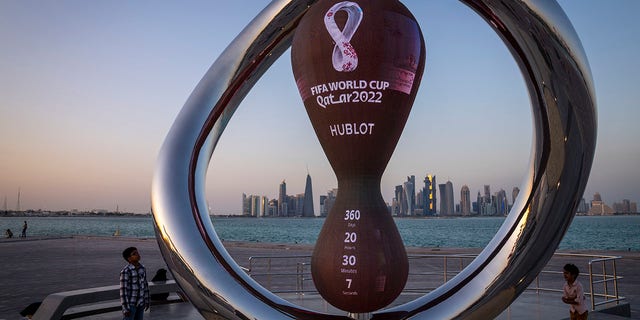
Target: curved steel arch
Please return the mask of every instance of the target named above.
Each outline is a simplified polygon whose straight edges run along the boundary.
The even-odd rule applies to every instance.
[[[594,89],[586,57],[576,34],[567,17],[556,2],[541,0],[461,0],[485,19],[504,41],[520,68],[529,92],[534,122],[534,138],[529,168],[520,195],[499,231],[476,259],[456,277],[434,291],[409,303],[375,312],[371,319],[409,319],[488,318],[497,316],[527,287],[552,256],[571,222],[586,185],[594,156],[597,124]],[[291,37],[300,18],[315,1],[274,0],[234,40],[206,73],[181,110],[160,151],[152,187],[152,210],[160,249],[177,282],[206,319],[349,319],[345,316],[324,314],[297,306],[271,293],[245,274],[229,255],[218,237],[210,220],[204,193],[205,174],[217,142],[240,102],[265,71],[290,45]]]

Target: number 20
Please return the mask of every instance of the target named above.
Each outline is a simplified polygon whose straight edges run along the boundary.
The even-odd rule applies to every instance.
[[[344,242],[347,243],[355,243],[357,239],[357,233],[355,232],[345,232],[345,237]]]

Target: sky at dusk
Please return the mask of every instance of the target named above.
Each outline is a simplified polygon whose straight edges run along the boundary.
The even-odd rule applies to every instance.
[[[141,213],[150,211],[150,186],[158,151],[180,109],[204,73],[244,26],[270,2],[262,0],[216,1],[153,1],[1,0],[0,5],[0,205],[15,209],[20,191],[20,209],[67,210],[102,209]],[[419,20],[427,47],[427,62],[421,86],[403,134],[382,179],[384,201],[391,202],[394,186],[406,181],[406,176],[415,174],[419,189],[426,174],[436,174],[438,183],[453,182],[456,203],[463,185],[468,185],[473,198],[488,183],[493,193],[503,188],[510,196],[512,188],[520,185],[528,167],[533,129],[529,99],[520,71],[501,40],[477,14],[457,1],[402,1]],[[238,108],[215,150],[207,177],[207,198],[213,214],[231,214],[240,212],[242,192],[276,198],[280,182],[286,180],[288,194],[303,193],[306,173],[312,176],[316,214],[320,195],[338,185],[309,121],[292,76],[289,50],[265,74]],[[609,206],[624,199],[640,202],[640,125],[640,87],[640,20],[640,0],[559,0],[581,39],[593,74],[598,108],[598,140],[594,164],[584,197],[588,202],[598,191]]]

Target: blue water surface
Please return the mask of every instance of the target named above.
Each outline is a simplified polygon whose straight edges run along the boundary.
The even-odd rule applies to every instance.
[[[490,241],[504,221],[504,217],[473,217],[469,218],[438,218],[432,219],[412,218],[394,219],[406,246],[424,247],[469,248],[482,248]],[[144,238],[155,237],[152,217],[80,217],[0,217],[0,230],[11,229],[15,236],[19,236],[24,219],[28,222],[28,236],[57,236],[80,235],[112,236],[118,229],[122,237],[137,237]],[[213,217],[212,221],[219,238],[228,241],[248,241],[253,242],[314,244],[324,222],[324,218],[239,218]],[[627,250],[640,251],[640,216],[597,216],[593,217],[577,216],[573,221],[559,248],[566,250]]]

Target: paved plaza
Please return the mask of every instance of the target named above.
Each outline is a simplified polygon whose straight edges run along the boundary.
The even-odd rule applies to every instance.
[[[136,246],[142,255],[142,259],[151,277],[157,269],[166,267],[155,239],[138,239],[114,237],[89,237],[76,236],[63,238],[54,238],[0,239],[0,277],[2,290],[0,290],[0,320],[20,319],[19,312],[30,303],[42,301],[50,293],[118,284],[119,273],[125,263],[121,256],[122,250],[129,246]],[[566,318],[568,308],[561,303],[559,293],[538,293],[527,291],[497,319],[561,319]],[[581,251],[580,253],[619,255],[624,258],[617,262],[618,275],[625,277],[618,286],[620,294],[626,297],[631,306],[631,317],[640,320],[640,252],[587,252]],[[225,246],[240,266],[248,266],[249,257],[275,255],[303,255],[311,253],[312,247],[307,245],[244,243],[229,242]],[[189,303],[175,303],[169,305],[153,306],[147,319],[197,319],[202,318]],[[437,254],[478,253],[479,249],[448,249],[408,248],[409,255],[424,254]],[[548,268],[561,270],[567,258],[555,256],[548,264]],[[310,304],[309,308],[322,307],[318,300],[295,301],[295,296],[286,298],[297,304]],[[121,319],[121,315],[116,312],[97,316],[91,316],[90,319]],[[602,314],[595,314],[589,319],[616,319]],[[557,286],[554,279],[545,285],[562,287],[562,279],[559,275]],[[580,279],[586,287],[587,279]],[[584,273],[586,267],[580,267]]]

